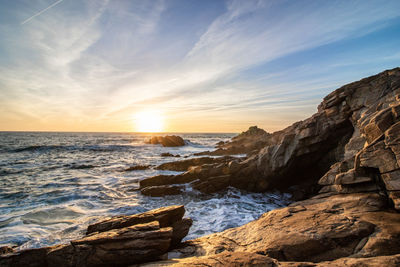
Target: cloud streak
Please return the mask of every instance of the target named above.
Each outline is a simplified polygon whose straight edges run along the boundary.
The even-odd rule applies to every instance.
[[[22,22],[21,21],[21,25],[22,25],[28,22],[34,18],[40,15],[53,7],[57,5],[63,1],[65,0],[59,0],[57,1],[46,8],[40,11],[27,19]]]

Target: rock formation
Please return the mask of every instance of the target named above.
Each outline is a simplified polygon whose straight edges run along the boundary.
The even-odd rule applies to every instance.
[[[223,147],[230,151],[238,151],[244,147],[258,147],[254,144],[263,144],[263,148],[242,162],[236,159],[225,163],[213,163],[194,168],[176,177],[158,178],[157,186],[174,184],[189,183],[200,191],[211,192],[232,186],[250,191],[261,192],[276,188],[284,191],[294,186],[299,199],[321,192],[347,193],[383,190],[399,208],[400,172],[399,168],[400,152],[399,138],[400,122],[400,69],[396,68],[344,86],[329,94],[318,107],[318,112],[308,119],[295,123],[283,130],[271,134],[252,128],[227,143],[222,144],[218,151]],[[143,180],[142,187],[148,182]]]
[[[185,142],[182,137],[173,135],[169,136],[168,135],[166,136],[154,136],[150,138],[151,139],[145,142],[148,144],[160,144],[164,147],[173,147],[184,146],[185,144]]]
[[[209,157],[201,157],[184,160],[169,162],[160,165],[155,168],[159,170],[181,171],[187,171],[190,167],[195,166],[197,166],[207,164],[223,163],[227,163],[235,159],[234,157],[229,156],[226,156],[222,157],[215,158]]]
[[[308,119],[295,123],[284,130],[262,136],[264,147],[244,160],[234,160],[224,163],[212,163],[193,167],[179,175],[164,177],[152,177],[141,182],[142,187],[155,182],[158,186],[164,185],[188,183],[194,188],[205,193],[214,192],[230,185],[251,191],[265,191],[276,188],[283,190],[292,189],[302,201],[295,202],[285,208],[274,210],[264,214],[259,219],[239,227],[185,242],[182,246],[171,251],[172,259],[144,266],[325,266],[400,266],[400,260],[400,91],[400,67],[344,86],[329,94],[318,107],[318,112]],[[219,146],[235,145],[232,141]]]
[[[265,131],[266,130],[261,129],[256,126],[251,126],[248,130],[232,138],[231,142],[219,142],[217,145],[218,150],[212,151],[207,151],[194,154],[199,156],[203,155],[207,155],[220,156],[224,155],[245,154],[249,155],[256,154],[257,152],[268,144],[268,137],[270,134]]]
[[[126,266],[131,264],[152,261],[165,258],[165,254],[170,250],[176,247],[187,234],[192,223],[192,220],[188,218],[183,218],[185,211],[183,206],[170,206],[135,215],[114,217],[110,219],[89,225],[86,236],[80,239],[71,241],[69,244],[60,245],[36,249],[30,249],[17,252],[10,250],[2,251],[3,255],[0,255],[0,266],[19,266],[23,267],[46,266]]]

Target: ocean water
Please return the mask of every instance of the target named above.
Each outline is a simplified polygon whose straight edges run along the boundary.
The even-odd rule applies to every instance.
[[[175,174],[179,172],[153,170],[127,171],[128,168],[137,165],[158,165],[165,162],[194,157],[193,153],[214,149],[216,142],[229,140],[234,134],[180,134],[187,142],[187,146],[176,148],[167,148],[157,145],[150,145],[143,143],[150,135],[127,133],[51,133],[29,132],[0,132],[0,245],[18,245],[20,249],[31,248],[64,243],[83,235],[89,223],[95,222],[114,215],[133,214],[164,206],[179,204],[185,205],[187,217],[192,217],[194,223],[186,239],[190,239],[244,224],[259,217],[262,213],[288,204],[288,196],[277,192],[263,193],[251,193],[232,188],[210,195],[204,195],[194,190],[189,189],[182,195],[159,198],[143,196],[138,189],[138,182],[143,178],[159,174]],[[160,157],[165,152],[181,155],[181,158]]]

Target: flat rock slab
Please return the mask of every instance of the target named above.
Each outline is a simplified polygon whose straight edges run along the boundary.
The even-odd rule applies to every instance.
[[[114,229],[118,229],[138,224],[149,223],[147,222],[158,221],[161,227],[166,227],[170,226],[174,223],[181,220],[185,212],[184,206],[180,205],[176,205],[174,206],[164,207],[139,214],[124,216],[118,216],[93,224],[89,225],[87,230],[87,234],[90,234],[94,232],[101,232],[108,231]]]

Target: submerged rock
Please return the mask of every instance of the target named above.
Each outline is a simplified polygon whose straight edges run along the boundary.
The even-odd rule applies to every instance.
[[[164,157],[180,157],[180,155],[175,155],[168,152],[164,153],[160,153],[162,154],[159,156]]]
[[[145,170],[151,168],[151,165],[135,165],[137,166],[132,166],[125,169],[124,171],[132,171],[141,170]]]
[[[151,139],[146,142],[148,144],[160,144],[165,147],[173,147],[184,146],[185,144],[185,143],[182,137],[173,135],[171,136],[167,136],[169,135],[165,136],[154,136],[150,138]]]
[[[192,223],[191,219],[183,217],[185,211],[183,206],[172,206],[149,211],[145,213],[127,216],[118,216],[89,226],[86,236],[80,239],[74,240],[67,244],[43,248],[25,250],[4,255],[0,255],[0,266],[19,266],[23,267],[40,266],[122,266],[163,259],[169,250],[179,245],[181,241],[187,234]]]

